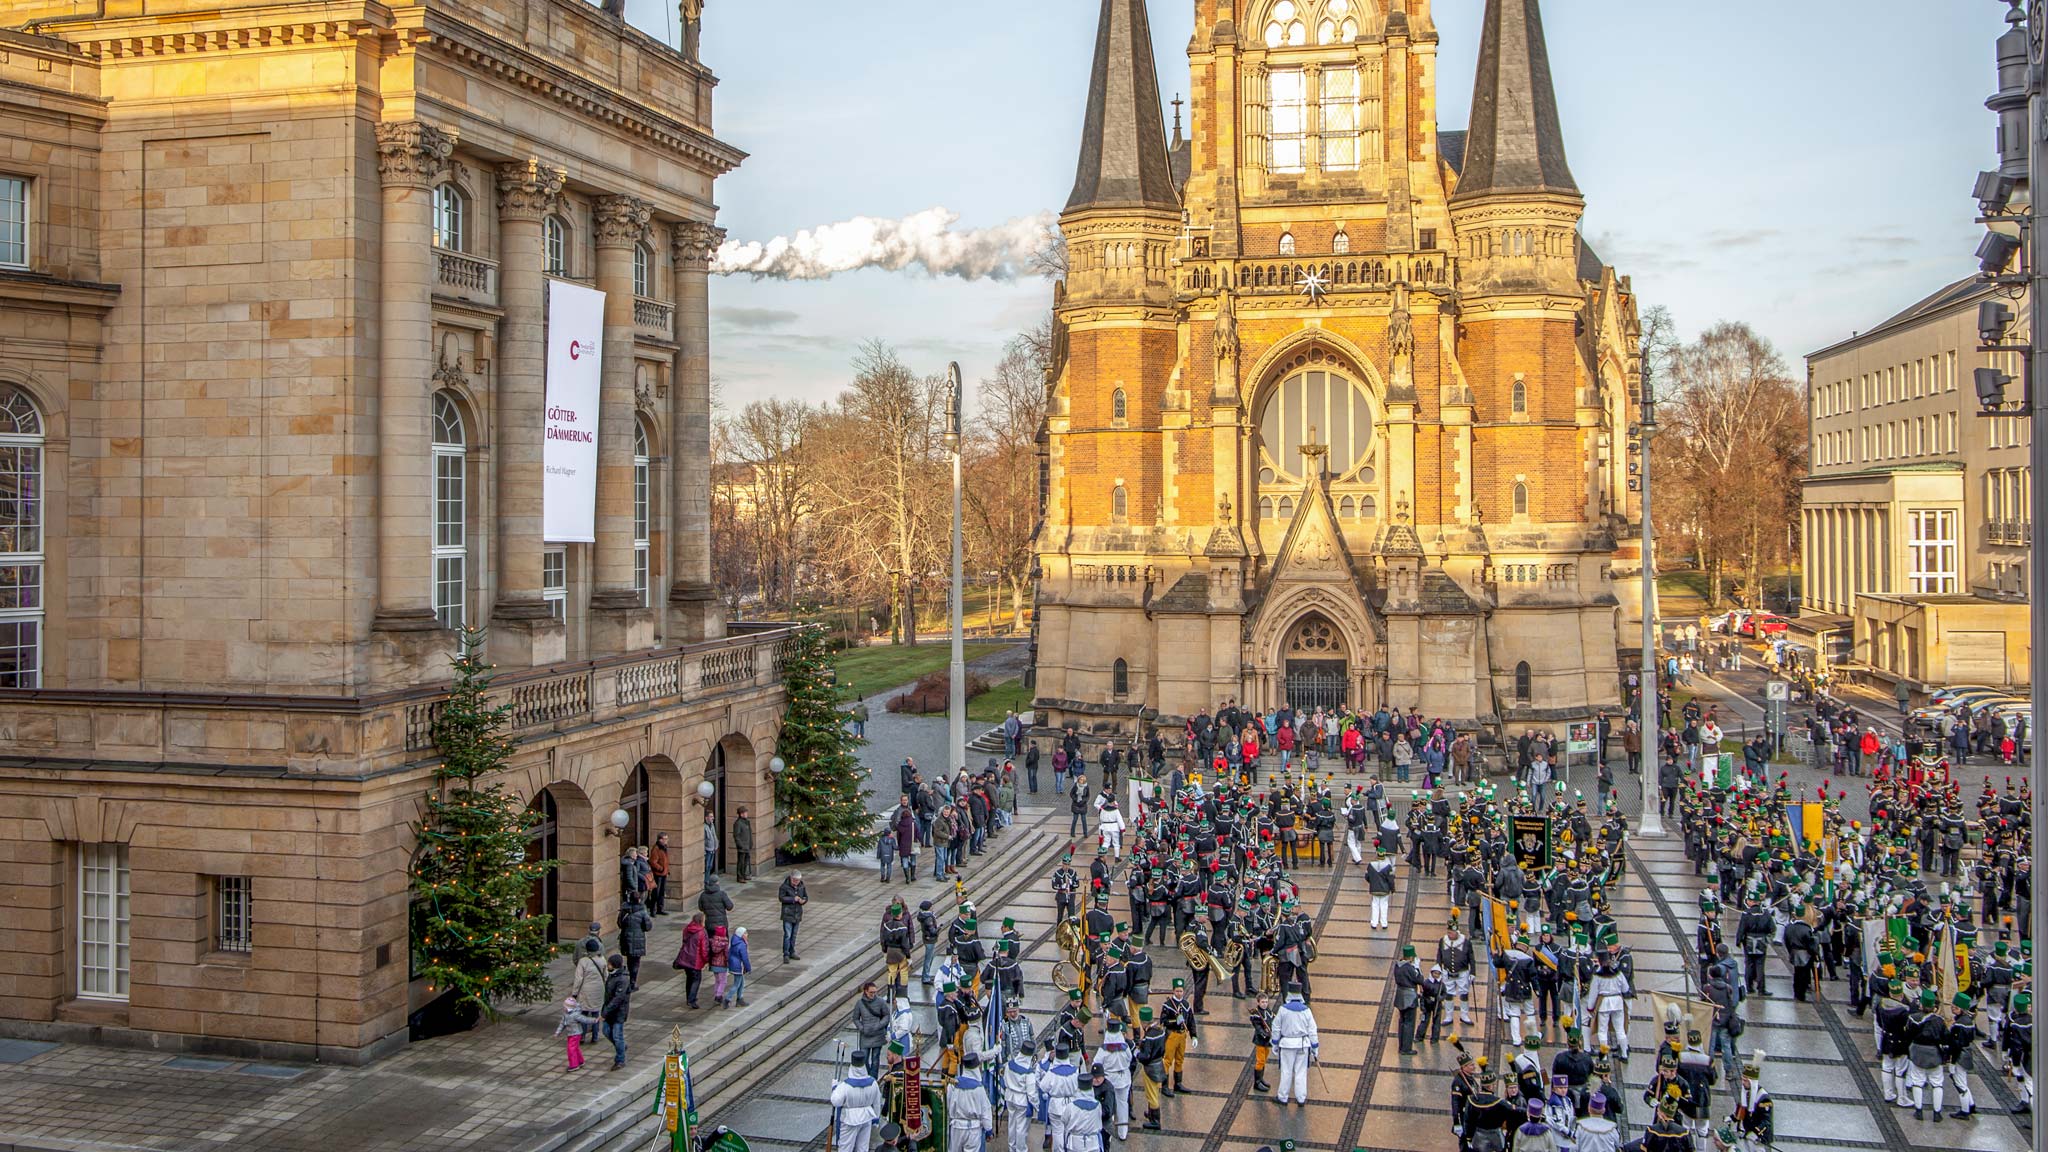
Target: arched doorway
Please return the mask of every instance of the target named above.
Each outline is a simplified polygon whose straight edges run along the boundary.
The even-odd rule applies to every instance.
[[[714,827],[718,830],[716,849],[710,856],[711,871],[721,875],[726,873],[728,860],[733,858],[730,843],[730,824],[727,811],[727,753],[723,742],[715,746],[705,770],[705,779],[713,788],[712,798],[705,803],[708,820],[715,821]]]
[[[543,789],[528,806],[529,821],[525,861],[530,864],[543,860],[560,860],[560,828],[557,802],[549,789]],[[529,892],[526,911],[529,916],[549,916],[555,929],[555,935],[559,938],[559,869],[549,869],[535,880]]]
[[[1285,702],[1296,711],[1339,708],[1349,703],[1349,664],[1342,631],[1321,613],[1311,612],[1300,619],[1290,631],[1283,649]]]
[[[628,777],[619,806],[628,816],[628,822],[621,834],[622,848],[651,847],[652,837],[649,809],[650,783],[648,771],[644,762],[635,766]]]

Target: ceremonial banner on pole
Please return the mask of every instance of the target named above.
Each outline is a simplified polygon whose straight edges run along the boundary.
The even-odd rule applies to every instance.
[[[1511,816],[1511,845],[1515,859],[1525,867],[1548,867],[1551,862],[1551,821],[1546,815],[1523,815]]]
[[[1506,904],[1490,895],[1481,895],[1487,918],[1490,934],[1489,941],[1492,951],[1497,952],[1505,950],[1512,937],[1510,925],[1510,912]]]
[[[548,542],[595,542],[595,500],[597,487],[604,293],[562,280],[547,280],[546,369],[542,456],[543,537]]]
[[[1646,990],[1644,994],[1648,997],[1653,1017],[1660,1027],[1667,1016],[1667,1008],[1677,1006],[1680,1016],[1680,1035],[1695,1027],[1704,1036],[1711,1035],[1716,1009],[1713,1002],[1693,999],[1675,993]]]

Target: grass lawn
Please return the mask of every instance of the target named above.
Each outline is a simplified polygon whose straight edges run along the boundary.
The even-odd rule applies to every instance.
[[[1002,722],[1010,709],[1022,712],[1030,709],[1033,693],[1025,688],[1021,678],[1013,678],[993,685],[988,692],[971,699],[968,704],[968,717],[971,722],[994,725]]]
[[[833,660],[844,701],[862,698],[915,680],[928,673],[945,669],[951,661],[950,642],[942,637],[927,640],[914,647],[884,645],[844,650]],[[971,642],[965,645],[964,658],[969,661],[1005,646],[997,643]]]

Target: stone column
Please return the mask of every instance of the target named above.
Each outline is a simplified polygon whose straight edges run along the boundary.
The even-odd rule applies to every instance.
[[[676,338],[679,348],[671,393],[671,586],[666,634],[672,644],[719,638],[725,634],[722,606],[713,583],[710,548],[710,365],[708,343],[708,269],[712,255],[725,238],[725,230],[700,222],[683,222],[673,232]]]
[[[592,655],[649,647],[653,642],[652,613],[642,607],[640,594],[633,588],[633,540],[632,525],[635,317],[633,266],[635,251],[648,237],[652,205],[633,197],[614,195],[599,199],[594,211],[597,251],[597,288],[605,293],[596,510],[596,534],[590,639]]]
[[[416,121],[377,124],[378,166],[382,189],[379,259],[379,323],[377,604],[373,627],[386,633],[431,632],[439,627],[433,611],[430,544],[432,504],[429,416],[434,366],[432,332],[432,206],[434,186],[445,177],[456,135]]]
[[[542,595],[543,411],[545,404],[545,289],[544,218],[558,209],[565,175],[531,160],[500,165],[497,176],[500,240],[499,298],[504,314],[499,333],[496,415],[497,574],[490,643],[492,660],[513,667],[551,663],[565,658],[564,628],[554,620]]]

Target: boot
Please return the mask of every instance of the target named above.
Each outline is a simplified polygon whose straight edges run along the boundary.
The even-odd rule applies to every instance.
[[[1271,1090],[1270,1086],[1261,1073],[1255,1072],[1254,1076],[1253,1087],[1256,1092],[1265,1093]]]
[[[1913,1109],[1913,1116],[1916,1121],[1924,1120],[1924,1107],[1917,1105]]]
[[[1975,1108],[1972,1106],[1968,1108],[1959,1108],[1950,1113],[1951,1117],[1958,1120],[1973,1119],[1975,1114]]]
[[[1145,1122],[1142,1126],[1143,1130],[1152,1131],[1161,1131],[1163,1127],[1160,1121],[1160,1111],[1156,1109],[1147,1109]]]

